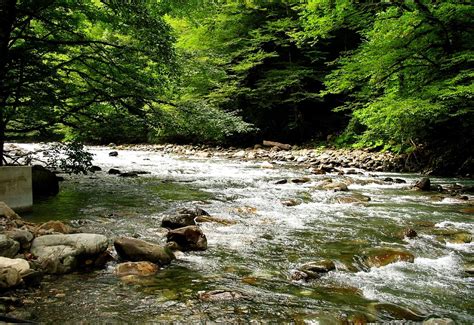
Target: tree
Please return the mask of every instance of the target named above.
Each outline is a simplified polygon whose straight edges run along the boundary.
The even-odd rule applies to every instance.
[[[75,126],[87,119],[102,122],[110,110],[125,111],[138,116],[145,121],[155,109],[175,73],[173,42],[169,27],[162,18],[163,13],[158,2],[103,0],[0,0],[0,164],[4,164],[3,147],[5,139],[21,133],[34,132],[45,132],[58,125]]]
[[[411,2],[398,2],[380,3],[373,18],[364,18],[364,24],[357,23],[368,4],[351,5],[352,10],[342,11],[336,7],[332,7],[332,13],[339,13],[339,21],[352,22],[352,26],[359,31],[365,41],[354,51],[348,52],[337,61],[338,68],[329,75],[325,82],[329,93],[348,93],[350,97],[343,107],[353,111],[353,126],[359,125],[359,131],[354,130],[360,145],[365,146],[383,147],[399,151],[416,148],[421,145],[430,145],[442,138],[451,144],[458,142],[455,138],[462,139],[463,152],[472,138],[474,126],[473,103],[472,99],[474,94],[472,64],[474,58],[473,49],[472,6],[458,1],[445,1],[438,3],[418,0]]]

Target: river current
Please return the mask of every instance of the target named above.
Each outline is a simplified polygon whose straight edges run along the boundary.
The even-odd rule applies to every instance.
[[[185,158],[154,151],[118,150],[118,157],[109,157],[109,148],[91,147],[95,164],[104,171],[84,176],[66,176],[58,196],[36,202],[34,210],[24,218],[31,221],[63,220],[88,232],[104,234],[112,239],[118,236],[131,236],[154,242],[164,242],[165,231],[160,226],[162,216],[179,207],[199,207],[227,223],[205,222],[200,225],[207,237],[209,249],[202,252],[186,252],[153,277],[124,281],[113,274],[114,262],[105,269],[89,273],[47,277],[41,288],[24,294],[24,305],[17,309],[29,313],[29,318],[48,323],[79,322],[134,323],[157,322],[197,323],[201,322],[234,323],[262,322],[308,324],[330,324],[361,320],[382,322],[400,319],[422,320],[432,317],[448,317],[462,324],[474,323],[474,278],[463,270],[473,263],[474,244],[468,240],[451,240],[457,233],[473,236],[473,195],[463,200],[434,192],[425,193],[413,191],[409,187],[421,176],[412,174],[363,173],[350,175],[314,175],[295,163],[272,163],[273,168],[263,161],[242,161],[224,158]],[[396,262],[380,267],[364,268],[358,263],[367,250],[384,247],[407,250],[415,256],[414,262]],[[296,281],[291,279],[292,272],[303,264],[320,259],[329,259],[335,262],[337,268],[316,280]],[[359,203],[339,203],[340,192],[316,189],[315,184],[327,178],[348,183],[349,193],[369,197],[371,201]],[[201,291],[222,290],[240,293],[241,299],[220,301],[204,301],[198,297]],[[150,173],[134,178],[124,178],[105,173],[110,167],[124,171],[145,171]],[[432,178],[433,185],[466,184],[467,180]],[[414,229],[419,234],[412,239],[397,235],[406,228]],[[403,179],[407,183],[387,183],[382,180],[387,177]],[[309,177],[308,183],[294,183],[290,180]],[[275,184],[282,179],[289,180],[284,184]]]

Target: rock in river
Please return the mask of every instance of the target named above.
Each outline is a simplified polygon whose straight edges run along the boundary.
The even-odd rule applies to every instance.
[[[164,247],[160,245],[133,238],[125,237],[121,237],[114,240],[114,246],[117,252],[121,259],[125,260],[134,261],[148,261],[162,265],[166,265],[170,263],[175,257],[171,250],[167,247]]]
[[[210,216],[207,212],[202,209],[195,207],[197,208],[182,208],[177,210],[174,214],[166,215],[162,220],[161,226],[165,228],[174,229],[194,225],[196,225],[195,218],[199,216]]]
[[[100,260],[108,247],[108,240],[105,236],[96,234],[69,234],[47,235],[38,237],[33,241],[31,249],[32,254],[38,257],[38,261],[45,272],[57,274],[66,273],[73,271],[78,267],[95,265],[95,261]]]
[[[320,261],[315,261],[304,264],[297,268],[299,272],[292,273],[296,276],[291,275],[294,280],[307,279],[316,279],[320,278],[324,274],[330,271],[335,270],[335,265],[333,261],[329,260],[318,260]]]
[[[230,301],[237,300],[241,299],[245,297],[242,293],[238,292],[222,290],[214,290],[210,291],[199,291],[198,294],[199,299],[203,301]]]
[[[345,183],[339,182],[334,182],[330,179],[328,179],[322,181],[315,186],[316,189],[323,190],[343,191],[348,191],[348,187]]]
[[[129,262],[121,263],[117,265],[114,272],[117,276],[121,277],[131,275],[144,276],[148,276],[156,274],[159,270],[159,266],[153,263],[146,261],[141,261],[139,262]]]
[[[417,181],[413,186],[413,188],[414,188],[421,191],[430,191],[431,187],[430,183],[430,179],[425,177]]]
[[[397,249],[389,248],[376,248],[365,252],[364,264],[369,267],[380,267],[385,266],[389,264],[401,261],[413,263],[414,261],[414,255],[409,252]]]
[[[352,194],[344,195],[340,195],[336,196],[333,200],[338,203],[343,204],[360,204],[370,202],[371,198],[365,195],[357,193],[350,193]]]
[[[167,238],[168,242],[174,242],[178,244],[179,250],[183,251],[202,250],[207,250],[207,238],[199,227],[195,226],[188,226],[172,230],[167,234]]]

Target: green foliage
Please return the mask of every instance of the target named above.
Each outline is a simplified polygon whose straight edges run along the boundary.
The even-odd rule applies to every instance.
[[[64,143],[55,143],[49,146],[48,151],[49,155],[48,157],[47,166],[53,168],[61,170],[64,172],[77,174],[80,173],[87,174],[91,167],[93,158],[91,153],[87,152],[82,144],[76,141],[71,141]]]
[[[8,26],[0,25],[0,47],[5,53],[5,61],[0,62],[0,140],[27,132],[43,133],[62,125],[74,127],[90,123],[96,126],[101,125],[104,117],[114,117],[118,114],[130,114],[144,118],[149,107],[157,103],[169,87],[176,70],[173,43],[169,25],[154,11],[158,3],[137,1],[129,2],[110,0],[99,1],[91,0],[70,1],[66,0],[14,1],[8,0],[5,14],[12,18]],[[123,131],[111,125],[113,132]],[[3,32],[8,29],[11,33]]]
[[[150,141],[157,142],[164,142],[171,141],[187,143],[225,143],[228,138],[238,134],[243,134],[253,130],[251,125],[242,121],[240,117],[231,112],[225,112],[211,105],[207,101],[194,99],[190,102],[181,101],[179,107],[170,107],[161,110],[160,117],[160,121],[151,137]]]
[[[300,140],[309,135],[321,132],[316,125],[312,125],[311,119],[320,113],[319,119],[326,114],[331,114],[330,105],[323,104],[319,92],[322,86],[324,57],[322,49],[315,48],[310,44],[298,44],[298,32],[302,32],[299,15],[299,6],[295,4],[257,2],[242,4],[235,2],[210,8],[212,13],[204,17],[200,15],[191,19],[181,17],[169,19],[171,24],[177,32],[177,47],[181,62],[185,69],[180,86],[181,99],[188,101],[206,101],[206,106],[211,106],[224,112],[234,112],[234,117],[241,116],[243,120],[255,126],[254,130],[261,136],[274,138]],[[230,133],[234,133],[249,129],[243,125]]]
[[[472,122],[473,74],[471,69],[473,60],[472,43],[473,34],[470,25],[472,17],[472,6],[451,1],[435,4],[423,1],[415,1],[408,3],[392,3],[382,7],[374,18],[373,23],[360,30],[366,41],[355,51],[348,53],[337,61],[338,68],[329,75],[325,83],[328,88],[328,93],[349,93],[352,99],[343,106],[354,111],[353,118],[366,127],[359,139],[363,145],[391,144],[395,148],[409,148],[413,145],[429,141],[443,123],[456,123],[461,119]],[[474,127],[471,123],[468,127]]]

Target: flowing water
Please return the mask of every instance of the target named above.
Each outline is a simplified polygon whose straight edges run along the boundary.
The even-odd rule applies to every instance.
[[[37,203],[27,219],[37,222],[54,219],[67,221],[85,231],[104,234],[112,239],[117,236],[132,236],[155,242],[164,242],[164,232],[160,225],[162,216],[176,207],[199,206],[214,216],[234,222],[233,224],[201,223],[208,240],[208,250],[203,252],[186,252],[155,276],[126,282],[113,275],[114,262],[105,269],[89,273],[47,277],[40,290],[25,293],[24,306],[17,309],[28,311],[32,319],[51,323],[74,322],[140,323],[151,322],[168,322],[197,323],[201,322],[244,323],[253,322],[331,324],[349,320],[387,321],[402,318],[420,320],[430,317],[449,317],[460,323],[470,324],[474,321],[473,277],[464,272],[464,266],[473,262],[474,244],[447,240],[442,235],[456,233],[473,234],[472,195],[468,201],[452,198],[432,198],[436,193],[421,193],[410,190],[410,185],[419,176],[406,174],[312,175],[296,164],[274,164],[274,168],[262,168],[262,163],[215,158],[209,159],[185,159],[150,151],[119,151],[119,157],[108,157],[109,148],[91,148],[96,157],[94,163],[107,171],[111,166],[123,171],[142,170],[152,173],[135,178],[123,178],[101,172],[92,175],[67,177],[58,196]],[[401,248],[415,255],[414,263],[398,262],[380,267],[365,268],[359,263],[366,250],[377,247]],[[360,204],[340,204],[333,199],[342,193],[315,189],[314,184],[328,177],[350,183],[349,192],[369,196],[371,201]],[[337,268],[315,281],[291,281],[291,272],[302,264],[319,259],[332,259]],[[242,298],[229,301],[204,301],[199,299],[199,291],[224,290],[240,293]],[[276,180],[300,178],[311,177],[311,182],[275,185]],[[415,229],[419,235],[411,240],[396,234],[408,227]],[[405,179],[407,184],[391,184],[380,181],[387,176]],[[453,179],[431,179],[436,184],[451,184],[464,181]],[[300,204],[286,207],[282,202],[291,199]]]

